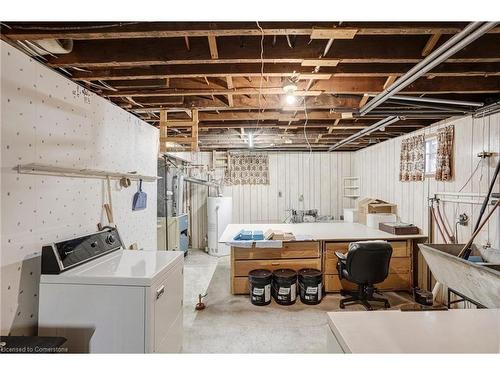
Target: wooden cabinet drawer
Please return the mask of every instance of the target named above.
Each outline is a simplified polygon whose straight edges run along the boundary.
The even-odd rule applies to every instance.
[[[280,259],[284,258],[288,259],[299,258],[315,258],[320,256],[320,243],[308,241],[306,242],[284,242],[282,248],[245,248],[233,247],[233,253],[234,259],[238,260],[261,259]]]
[[[256,269],[267,269],[273,271],[277,269],[284,268],[289,268],[297,271],[303,268],[310,268],[321,269],[321,261],[320,257],[315,259],[298,259],[262,260],[240,260],[234,262],[234,276],[248,276],[249,271]]]
[[[249,286],[248,277],[235,277],[233,278],[232,293],[235,294],[249,294]]]
[[[407,241],[390,241],[393,251],[392,256],[393,258],[402,257],[409,257],[410,253],[408,249]]]
[[[338,242],[333,243],[326,243],[325,254],[325,258],[328,259],[332,259],[337,260],[337,258],[335,254],[335,252],[345,253],[348,251],[349,243],[349,242]]]
[[[332,242],[330,243],[326,243],[325,254],[325,259],[337,259],[334,252],[346,253],[348,250],[349,242]],[[388,241],[391,245],[393,250],[392,254],[392,258],[404,257],[408,257],[410,254],[408,250],[407,241]]]
[[[392,257],[390,261],[389,269],[389,273],[405,273],[409,272],[411,268],[410,265],[410,257],[400,258],[396,258]],[[324,274],[339,274],[336,267],[338,259],[336,258],[326,258],[324,262]]]
[[[406,290],[406,291],[411,289],[411,273],[403,273],[401,274],[389,274],[385,281],[379,284],[374,285],[381,290]],[[339,279],[338,275],[324,275],[325,283],[325,292],[337,292],[341,289],[345,289],[352,290],[357,289],[357,285],[348,281]]]

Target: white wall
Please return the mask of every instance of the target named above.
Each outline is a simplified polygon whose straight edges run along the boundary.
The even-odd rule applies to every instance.
[[[288,215],[287,209],[318,209],[321,215],[332,215],[337,219],[341,216],[344,208],[353,206],[354,200],[350,198],[344,198],[342,192],[343,177],[352,176],[354,153],[344,152],[335,152],[331,153],[321,152],[267,152],[269,159],[270,185],[236,185],[223,187],[223,195],[233,197],[233,212],[232,223],[283,222]],[[191,228],[192,244],[193,248],[204,248],[207,229],[207,212],[206,207],[207,189],[201,186],[190,184],[190,204],[192,215]],[[211,165],[212,154],[208,152],[192,153],[189,157],[193,164]],[[199,178],[206,178],[205,174],[199,173]],[[302,194],[303,201],[298,200]]]
[[[414,133],[427,135],[436,132],[437,128],[449,124],[455,124],[454,177],[450,182],[440,182],[428,177],[422,182],[399,182],[399,160],[401,140],[409,135],[393,139],[356,152],[354,172],[361,177],[361,187],[362,195],[384,199],[397,204],[399,214],[404,221],[413,223],[421,228],[427,233],[428,218],[427,211],[427,198],[438,192],[457,192],[466,182],[479,161],[477,154],[483,150],[497,153],[494,157],[483,161],[473,178],[464,188],[462,192],[486,193],[496,165],[499,159],[500,145],[500,113],[483,119],[473,119],[469,117],[444,121]],[[480,209],[480,205],[443,203],[447,221],[452,229],[458,214],[465,212],[470,218],[470,224],[465,227],[459,226],[458,236],[461,243],[465,243],[470,235]],[[488,242],[495,245],[499,235],[498,226],[498,215],[496,214],[479,236],[477,243],[482,245]],[[500,192],[500,184],[498,180],[494,192]],[[442,238],[438,235],[435,241],[442,242]]]
[[[1,251],[0,259],[1,273],[1,334],[36,334],[40,266],[39,255],[42,245],[96,231],[98,222],[107,223],[101,206],[105,201],[105,180],[18,174],[14,169],[18,164],[39,163],[81,168],[90,168],[122,172],[134,171],[147,175],[156,175],[156,163],[158,131],[154,128],[104,99],[85,91],[73,82],[44,66],[2,41],[1,48]],[[147,210],[132,212],[131,207],[132,197],[136,190],[135,183],[130,189],[120,190],[114,181],[112,189],[115,220],[126,247],[134,242],[146,249],[156,249],[156,183],[144,183],[143,188],[150,197]]]

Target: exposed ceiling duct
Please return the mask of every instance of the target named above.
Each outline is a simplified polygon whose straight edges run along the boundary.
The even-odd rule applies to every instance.
[[[481,117],[489,116],[495,114],[500,113],[500,101],[498,101],[498,102],[488,105],[476,111],[473,116],[475,118],[483,118]]]
[[[498,22],[472,22],[429,55],[423,60],[398,79],[390,86],[372,99],[359,110],[359,115],[362,116],[366,115],[386,101],[394,97],[394,95],[412,83],[438,65],[465,47],[496,26]],[[382,128],[395,122],[399,121],[400,117],[396,116],[388,116],[388,117],[353,135],[337,143],[329,148],[329,152],[337,149],[378,129]],[[388,113],[404,115],[403,113],[396,111],[388,111]],[[404,96],[400,96],[398,100],[409,100]],[[450,100],[447,104],[452,104]],[[458,103],[453,103],[453,105],[458,105]],[[436,99],[433,103],[437,104]]]
[[[345,139],[337,143],[329,148],[329,151],[332,151],[345,145],[355,140],[371,133],[394,123],[400,120],[400,117],[396,116],[389,116],[366,128],[357,133],[352,135]]]
[[[73,40],[69,39],[40,39],[42,40],[30,41],[30,46],[33,51],[42,56],[46,55],[69,54],[73,49]]]

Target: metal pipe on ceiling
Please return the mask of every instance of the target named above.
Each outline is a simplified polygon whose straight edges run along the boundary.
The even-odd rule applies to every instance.
[[[472,112],[472,111],[468,109],[439,104],[435,104],[428,102],[409,102],[402,100],[395,100],[393,97],[386,101],[386,103],[397,104],[401,106],[409,107],[408,110],[410,111],[414,111],[419,108],[430,109],[437,110],[445,112],[455,112],[458,114],[464,114]],[[396,110],[401,110],[401,108],[396,108]],[[383,106],[378,108],[384,108]]]
[[[362,130],[358,132],[335,144],[329,148],[329,151],[332,151],[345,145],[346,144],[350,143],[355,140],[371,133],[379,129],[390,125],[400,120],[400,116],[389,116]]]
[[[415,102],[430,103],[450,105],[464,106],[475,107],[480,107],[484,105],[484,103],[480,102],[465,101],[459,100],[454,100],[437,98],[427,97],[417,97],[405,95],[391,95],[391,99],[406,101]],[[368,96],[373,97],[377,96],[374,94],[368,94]]]
[[[360,109],[360,115],[365,115],[373,109],[381,104],[393,95],[409,85],[416,80],[442,62],[496,26],[498,22],[472,22],[463,29],[462,31],[451,38],[397,80],[388,88],[376,96],[369,102]]]
[[[475,118],[480,118],[491,115],[496,114],[500,112],[500,101],[497,102],[489,105],[488,105],[476,111],[473,116]]]

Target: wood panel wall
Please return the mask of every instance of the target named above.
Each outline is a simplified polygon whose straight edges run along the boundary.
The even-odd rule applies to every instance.
[[[421,228],[427,234],[428,220],[427,204],[428,198],[437,192],[457,192],[465,185],[462,191],[485,194],[499,158],[500,146],[500,113],[483,119],[474,119],[470,116],[458,119],[450,119],[405,136],[393,139],[356,152],[354,160],[354,172],[361,177],[361,195],[379,198],[396,203],[401,220],[413,223]],[[440,127],[449,124],[455,124],[454,177],[451,181],[445,182],[436,181],[433,177],[427,177],[423,182],[399,182],[399,160],[401,140],[409,136],[422,133],[427,136],[435,132]],[[470,235],[480,209],[480,205],[449,203],[444,202],[442,207],[449,226],[453,230],[458,215],[463,212],[470,216],[469,226],[458,226],[458,239],[460,243],[465,243]],[[489,243],[495,246],[499,240],[499,227],[498,214],[496,214],[478,237],[477,244],[484,245]],[[481,161],[476,155],[482,151],[488,151],[496,153],[494,157]],[[480,163],[477,171],[468,184],[466,183],[478,163]],[[443,243],[443,238],[437,233],[435,242]],[[500,191],[500,182],[497,181],[495,192]]]
[[[339,219],[345,207],[353,207],[354,200],[350,198],[344,198],[342,191],[343,177],[352,176],[354,153],[345,152],[321,153],[297,152],[267,152],[269,159],[270,185],[236,185],[223,187],[223,195],[233,197],[233,213],[232,222],[237,223],[254,223],[265,222],[276,223],[283,222],[289,215],[289,209],[318,209],[321,215],[331,215]],[[190,205],[192,214],[191,223],[191,230],[192,248],[204,248],[206,244],[207,220],[206,200],[208,193],[207,188],[190,183]],[[192,164],[211,165],[212,154],[208,152],[191,153]],[[198,177],[205,178],[206,173],[197,173]],[[218,171],[218,176],[221,176],[222,171]]]
[[[427,233],[428,220],[427,207],[428,198],[436,192],[456,192],[464,185],[479,161],[477,154],[483,150],[497,153],[494,157],[482,161],[470,182],[463,188],[463,192],[485,193],[496,164],[500,150],[500,114],[473,120],[469,117],[447,120],[411,134],[431,135],[441,126],[455,124],[455,145],[454,178],[448,182],[438,182],[429,177],[422,182],[399,182],[399,157],[401,140],[408,135],[387,141],[356,152],[321,153],[295,152],[269,152],[270,185],[246,185],[224,186],[223,195],[233,197],[233,223],[281,222],[287,218],[289,208],[305,209],[317,208],[321,215],[333,215],[336,219],[340,218],[343,208],[354,207],[355,203],[353,199],[342,197],[342,177],[360,176],[361,196],[380,198],[397,204],[401,220],[414,223]],[[206,244],[207,222],[206,200],[208,193],[205,187],[190,185],[191,226],[192,246],[196,248],[204,248]],[[480,209],[479,205],[443,203],[443,211],[449,226],[453,230],[457,215],[465,212],[470,218],[469,226],[458,226],[459,242],[466,242]],[[478,238],[478,243],[499,246],[499,215],[495,215]],[[191,153],[191,159],[194,164],[211,166],[212,154],[207,152]],[[438,233],[434,241],[444,242]],[[206,174],[198,173],[198,177],[205,178]],[[496,191],[500,191],[498,181]],[[303,195],[303,201],[298,200]]]

